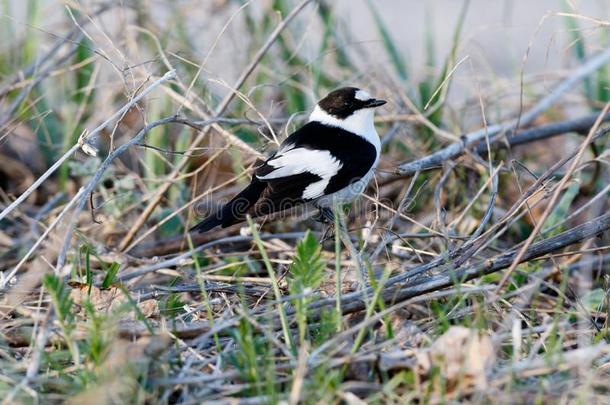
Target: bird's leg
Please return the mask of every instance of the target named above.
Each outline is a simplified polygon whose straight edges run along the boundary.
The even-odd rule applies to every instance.
[[[332,209],[327,207],[319,207],[319,211],[317,215],[313,218],[318,222],[319,222],[327,224],[333,224],[335,223],[335,219],[334,214]]]
[[[324,231],[323,235],[321,239],[323,242],[328,237],[334,233],[335,229],[335,218],[332,209],[328,208],[321,207],[317,207],[318,209],[318,213],[312,217],[314,221],[321,223],[326,225]]]
[[[360,287],[358,288],[363,290],[370,287],[370,283],[369,276],[366,270],[366,267],[363,262],[357,251],[354,250],[348,234],[344,223],[343,226],[339,220],[339,230],[335,226],[335,215],[332,208],[324,207],[318,207],[319,211],[317,215],[313,217],[317,221],[328,225],[321,240],[325,240],[327,236],[332,232],[330,231],[338,232],[345,246],[351,249],[350,254],[358,260],[358,270],[360,278],[359,283]],[[338,205],[336,209],[341,209]]]
[[[320,237],[320,242],[326,241],[327,240],[331,238],[334,234],[334,227],[331,225],[329,225],[324,228],[324,232],[321,238]]]

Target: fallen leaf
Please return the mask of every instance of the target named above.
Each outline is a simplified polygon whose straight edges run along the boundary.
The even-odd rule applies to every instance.
[[[84,301],[89,300],[93,306],[96,312],[109,312],[113,309],[118,307],[126,301],[122,291],[115,287],[111,287],[107,289],[102,290],[92,285],[90,292],[88,284],[71,284],[75,287],[71,291],[70,296],[75,304],[82,307]]]
[[[151,318],[155,317],[159,315],[159,311],[158,302],[154,299],[149,299],[138,303],[138,306],[140,310],[145,318]]]
[[[416,354],[417,362],[417,369],[420,374],[428,374],[436,366],[445,381],[445,391],[449,394],[456,391],[460,392],[473,389],[481,390],[487,388],[487,374],[495,359],[495,353],[490,337],[476,330],[458,326],[454,326],[434,342],[428,350]]]

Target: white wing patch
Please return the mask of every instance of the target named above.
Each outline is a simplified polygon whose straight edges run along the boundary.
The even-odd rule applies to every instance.
[[[322,179],[322,180],[312,183],[305,188],[302,195],[302,199],[314,199],[323,196],[325,188],[328,186],[330,179]]]
[[[269,160],[267,164],[276,169],[266,175],[257,177],[262,180],[268,180],[286,177],[307,172],[317,175],[322,179],[308,185],[303,191],[302,198],[307,199],[313,199],[322,196],[332,177],[342,168],[343,164],[339,161],[327,150],[314,150],[303,148],[295,148],[286,151]]]

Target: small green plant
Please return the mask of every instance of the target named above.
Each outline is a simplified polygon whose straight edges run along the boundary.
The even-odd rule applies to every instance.
[[[48,292],[51,298],[55,312],[56,317],[59,322],[64,340],[69,350],[75,365],[80,365],[80,357],[77,345],[73,339],[72,334],[76,327],[74,314],[72,310],[74,303],[64,281],[59,277],[53,274],[46,274],[43,278],[43,285]]]
[[[305,340],[307,329],[307,306],[312,299],[308,296],[319,286],[323,279],[325,264],[321,256],[321,247],[313,233],[308,230],[303,238],[296,246],[296,254],[292,263],[289,268],[289,272],[290,276],[288,282],[290,294],[298,297],[293,300],[296,310],[296,315],[299,332],[299,340],[301,343]]]
[[[64,326],[66,331],[70,331],[74,317],[72,310],[73,302],[63,280],[54,274],[46,274],[43,278],[43,284],[50,296],[55,310],[56,316],[60,323]]]
[[[246,319],[242,318],[237,328],[233,329],[233,336],[235,340],[237,348],[229,357],[229,361],[240,371],[240,375],[243,380],[249,384],[249,388],[247,388],[245,394],[251,396],[267,395],[274,398],[276,394],[276,373],[273,353],[268,342],[264,337],[255,335],[251,325]],[[270,400],[269,403],[274,402]]]
[[[106,327],[106,317],[96,311],[91,301],[87,300],[83,302],[83,307],[87,316],[87,326],[88,332],[86,336],[86,341],[82,350],[87,360],[97,367],[100,366],[108,353],[110,340],[108,337],[108,330]]]

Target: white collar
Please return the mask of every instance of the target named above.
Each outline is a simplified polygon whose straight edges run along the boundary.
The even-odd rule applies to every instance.
[[[372,108],[361,109],[356,111],[351,115],[344,119],[337,118],[329,114],[317,105],[309,117],[310,122],[314,121],[325,125],[339,128],[351,132],[364,138],[375,146],[379,151],[380,147],[380,140],[378,135],[374,126],[374,109]]]

